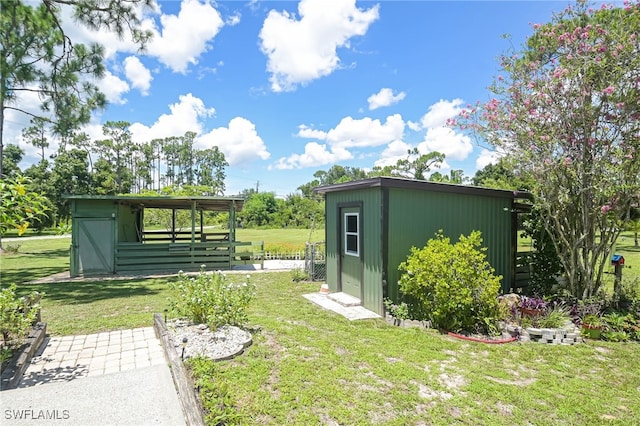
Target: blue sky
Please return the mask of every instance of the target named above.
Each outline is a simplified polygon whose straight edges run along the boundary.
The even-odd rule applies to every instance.
[[[368,2],[343,0],[261,1],[222,1],[185,0],[159,2],[155,11],[144,14],[144,25],[157,34],[146,52],[140,55],[130,41],[116,39],[111,33],[93,33],[65,19],[65,25],[74,41],[96,41],[106,44],[107,75],[98,84],[111,102],[105,111],[97,112],[85,130],[95,139],[101,139],[101,125],[108,120],[129,120],[135,143],[197,131],[197,147],[219,146],[229,162],[226,185],[228,195],[259,185],[260,191],[272,191],[281,197],[294,192],[299,185],[311,181],[316,170],[327,170],[335,164],[365,168],[393,163],[409,149],[417,146],[422,153],[437,150],[447,154],[442,173],[461,168],[468,177],[491,160],[491,153],[478,146],[472,137],[444,127],[444,122],[467,104],[488,99],[487,87],[498,73],[497,57],[511,45],[520,46],[532,31],[531,24],[549,21],[553,11],[561,11],[569,2],[517,1],[388,1]],[[7,116],[7,143],[18,143],[28,152],[22,167],[38,161],[38,153],[20,140],[20,128],[29,121],[25,116]],[[510,42],[501,36],[511,34]]]

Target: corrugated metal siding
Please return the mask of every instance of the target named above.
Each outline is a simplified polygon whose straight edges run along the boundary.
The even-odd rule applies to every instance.
[[[391,188],[389,192],[388,266],[389,297],[397,301],[398,294],[397,282],[399,278],[398,266],[409,255],[411,246],[421,247],[441,229],[445,235],[451,238],[452,242],[456,242],[461,234],[467,235],[474,230],[482,231],[483,246],[488,247],[487,258],[498,274],[503,276],[502,287],[509,289],[511,282],[511,241],[510,200],[505,198],[483,197],[481,196],[430,192]]]
[[[331,292],[338,291],[339,274],[338,265],[339,251],[340,247],[338,237],[340,227],[338,211],[340,204],[344,204],[362,202],[362,244],[364,260],[363,281],[363,291],[364,295],[363,306],[373,311],[381,314],[383,307],[382,299],[383,295],[382,282],[381,211],[382,205],[380,188],[358,190],[330,193],[326,194],[326,221],[327,283]]]

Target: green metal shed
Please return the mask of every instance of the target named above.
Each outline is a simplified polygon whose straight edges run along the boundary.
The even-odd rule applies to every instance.
[[[342,292],[360,299],[362,306],[381,315],[385,312],[383,302],[386,297],[398,302],[399,264],[406,260],[412,246],[423,247],[439,230],[456,242],[461,234],[467,235],[475,229],[481,232],[488,259],[498,274],[503,276],[502,288],[505,292],[510,290],[516,277],[517,214],[529,211],[530,205],[522,201],[533,199],[528,192],[491,189],[387,177],[379,177],[319,187],[314,192],[325,195],[327,283],[331,292]]]
[[[203,263],[209,269],[231,269],[234,265],[246,262],[246,255],[241,261],[235,249],[240,246],[249,246],[255,243],[235,241],[235,215],[243,206],[244,198],[222,197],[144,197],[126,195],[122,196],[66,196],[71,204],[72,226],[72,244],[70,254],[70,273],[72,277],[78,276],[161,271],[198,270]],[[173,211],[171,228],[164,230],[144,230],[144,214],[146,209],[165,209]],[[222,232],[209,232],[203,228],[203,211],[220,211],[229,213],[230,230]],[[191,226],[184,230],[176,228],[175,213],[180,210],[186,210],[191,212]]]

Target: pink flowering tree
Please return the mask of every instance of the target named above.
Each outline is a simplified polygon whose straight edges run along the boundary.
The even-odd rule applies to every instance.
[[[600,287],[613,245],[629,215],[629,209],[640,193],[640,0],[634,0],[621,7],[604,6],[594,11],[583,1],[554,16],[549,24],[533,24],[533,33],[520,51],[514,51],[501,57],[501,71],[490,88],[493,97],[486,103],[468,107],[453,124],[469,130],[507,156],[515,166],[519,174],[536,182],[533,192],[544,214],[544,223],[562,263],[568,290],[577,298],[587,298],[596,294]]]

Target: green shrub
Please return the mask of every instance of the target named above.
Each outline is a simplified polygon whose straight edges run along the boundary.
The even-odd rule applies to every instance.
[[[19,346],[24,338],[28,333],[36,319],[40,306],[36,301],[40,300],[41,294],[34,292],[25,297],[17,297],[15,292],[16,288],[16,284],[12,284],[8,287],[4,288],[0,291],[0,330],[2,334],[4,345],[9,346]]]
[[[440,231],[434,239],[429,240],[424,248],[420,249],[413,247],[406,261],[400,265],[400,291],[414,300],[417,305],[417,311],[421,317],[415,319],[429,319],[433,326],[451,331],[475,331],[493,333],[497,331],[497,324],[502,315],[497,297],[499,293],[501,276],[493,275],[495,271],[486,260],[485,248],[481,247],[482,240],[480,231],[473,231],[468,237],[461,235],[459,241],[453,245]]]
[[[169,300],[170,306],[175,313],[186,318],[195,323],[205,323],[213,330],[224,325],[232,325],[241,326],[246,323],[248,319],[246,309],[255,295],[255,287],[250,281],[250,276],[246,275],[246,281],[238,283],[229,282],[225,274],[218,272],[206,272],[203,264],[197,276],[189,276],[181,272],[176,282],[169,284],[173,294]]]

